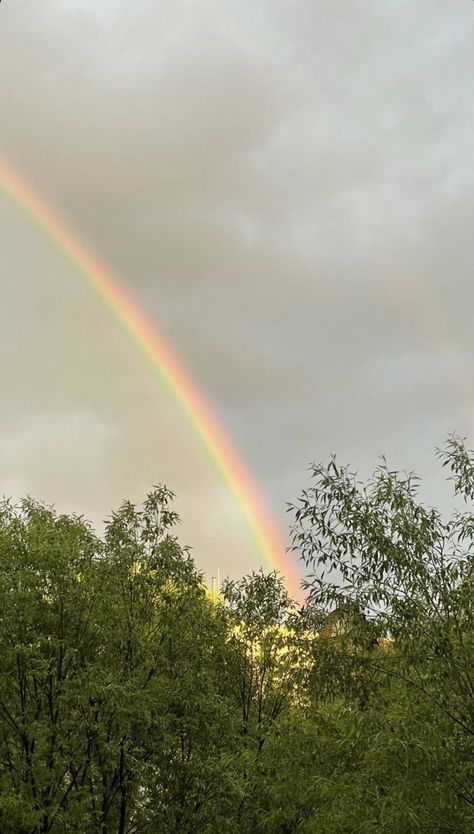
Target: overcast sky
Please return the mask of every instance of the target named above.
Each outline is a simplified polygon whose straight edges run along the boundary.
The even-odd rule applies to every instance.
[[[284,508],[308,483],[307,465],[335,453],[367,477],[383,452],[393,468],[415,468],[425,480],[423,498],[437,503],[449,500],[432,451],[454,430],[474,441],[473,269],[474,5],[470,0],[191,0],[3,0],[0,7],[0,150],[63,214],[120,277],[124,286],[165,337],[206,397],[246,462],[285,537],[289,520]],[[65,260],[11,203],[0,197],[1,292],[0,315],[0,492],[17,496],[29,492],[69,511],[85,512],[97,525],[124,496],[139,501],[153,483],[164,482],[177,492],[183,541],[191,545],[198,565],[209,573],[240,575],[260,563],[240,515],[166,392]]]

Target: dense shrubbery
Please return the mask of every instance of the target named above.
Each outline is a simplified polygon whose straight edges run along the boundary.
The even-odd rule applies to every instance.
[[[170,508],[171,493],[157,488],[139,510],[127,502],[114,514],[101,540],[82,518],[61,516],[31,499],[16,507],[5,501],[0,509],[0,829],[5,834],[114,834],[229,833],[298,834],[472,832],[474,828],[474,650],[473,557],[474,515],[458,512],[448,521],[417,502],[415,476],[394,474],[382,466],[365,486],[332,459],[329,465],[314,467],[312,484],[294,509],[293,541],[308,566],[310,598],[301,611],[293,605],[277,575],[259,573],[225,584],[220,603],[208,597],[197,569],[172,532],[177,518]],[[474,459],[454,437],[440,454],[453,473],[456,493],[471,501],[474,494]]]

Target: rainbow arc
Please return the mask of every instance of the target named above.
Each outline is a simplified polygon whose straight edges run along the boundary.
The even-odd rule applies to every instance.
[[[246,467],[200,391],[190,378],[169,346],[124,288],[119,279],[92,251],[53,208],[9,163],[0,158],[0,189],[29,217],[30,221],[46,235],[72,265],[77,273],[125,333],[151,369],[162,381],[194,431],[210,461],[239,506],[264,563],[282,573],[291,597],[301,599],[300,581],[296,569],[285,553],[285,547],[274,522]]]

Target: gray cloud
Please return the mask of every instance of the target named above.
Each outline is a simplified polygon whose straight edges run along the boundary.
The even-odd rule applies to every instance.
[[[284,501],[294,499],[306,480],[305,465],[334,451],[367,471],[384,450],[394,465],[416,467],[427,477],[427,496],[444,496],[430,453],[451,428],[472,435],[471,248],[473,166],[472,41],[474,14],[470,3],[420,2],[357,0],[343,8],[331,2],[210,2],[69,2],[24,0],[23,4],[2,3],[0,31],[1,148],[51,199],[116,272],[174,348],[232,435],[285,530]],[[6,201],[0,202],[3,266],[1,281],[0,334],[2,354],[1,461],[5,489],[28,489],[82,508],[98,520],[125,493],[135,498],[155,480],[166,480],[177,490],[187,538],[206,571],[248,569],[257,560],[239,516],[169,398],[59,254]],[[91,491],[83,480],[89,467],[95,484]],[[53,465],[41,466],[45,448]]]

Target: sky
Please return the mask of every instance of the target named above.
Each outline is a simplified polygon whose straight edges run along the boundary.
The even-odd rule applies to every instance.
[[[468,0],[349,0],[258,0],[100,0],[3,0],[0,7],[0,155],[14,164],[120,278],[121,283],[171,347],[232,440],[288,544],[291,518],[286,509],[309,484],[309,463],[328,460],[332,452],[367,478],[384,453],[392,469],[415,469],[423,479],[422,499],[449,508],[451,498],[433,451],[455,430],[474,445],[474,367],[472,270],[474,103],[474,4]],[[16,498],[27,493],[55,504],[59,511],[84,513],[98,527],[124,497],[139,503],[153,483],[166,483],[174,492],[182,523],[179,535],[205,573],[238,576],[258,567],[261,558],[238,507],[164,387],[64,257],[11,201],[0,195],[0,385],[0,492]]]

